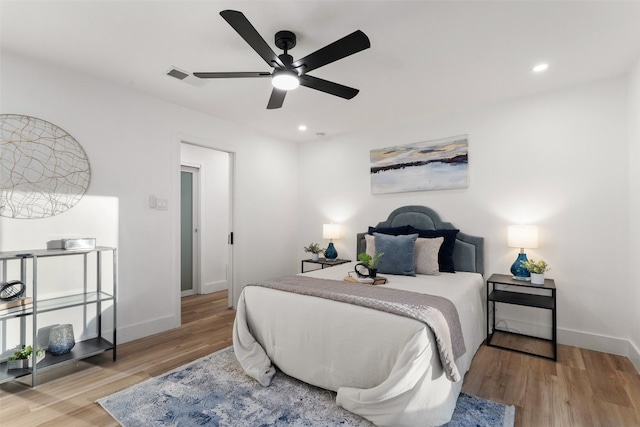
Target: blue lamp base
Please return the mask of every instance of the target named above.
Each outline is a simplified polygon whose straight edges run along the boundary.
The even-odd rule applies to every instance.
[[[328,261],[333,261],[337,258],[338,254],[332,242],[330,242],[326,250],[325,251],[325,256]]]
[[[512,265],[510,270],[513,276],[513,279],[517,280],[530,281],[530,272],[520,263],[523,261],[528,261],[527,257],[525,253],[521,252],[515,261]]]

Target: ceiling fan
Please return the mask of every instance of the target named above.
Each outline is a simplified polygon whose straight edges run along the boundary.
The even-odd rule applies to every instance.
[[[300,85],[346,99],[350,99],[356,96],[360,90],[308,75],[308,72],[371,47],[368,38],[362,31],[358,30],[296,61],[287,52],[296,45],[296,35],[290,31],[278,31],[275,36],[275,45],[285,53],[277,56],[248,20],[242,12],[231,10],[225,10],[219,13],[253,49],[263,58],[268,65],[274,68],[273,72],[194,72],[194,76],[201,78],[240,78],[271,77],[273,89],[266,109],[276,109],[282,107],[287,91],[294,89]]]

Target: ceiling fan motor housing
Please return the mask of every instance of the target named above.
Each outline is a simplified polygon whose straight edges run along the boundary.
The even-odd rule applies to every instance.
[[[291,55],[287,54],[282,54],[278,56],[278,57],[285,66],[286,69],[293,70],[292,64],[293,62],[293,58]]]
[[[278,31],[275,35],[275,45],[280,49],[285,51],[285,52],[295,47],[296,43],[296,37],[294,33],[286,30],[281,30],[283,31]]]

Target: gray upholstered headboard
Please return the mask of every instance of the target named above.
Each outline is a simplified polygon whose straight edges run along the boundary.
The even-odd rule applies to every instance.
[[[397,227],[406,225],[410,225],[418,229],[428,230],[443,229],[456,229],[451,223],[443,222],[435,211],[425,206],[404,206],[393,211],[386,220],[378,223],[376,227]],[[484,238],[470,235],[460,232],[457,235],[453,253],[453,259],[456,271],[477,272],[484,275],[484,255],[483,248]],[[357,233],[357,254],[366,252],[366,242],[364,236],[368,233]]]

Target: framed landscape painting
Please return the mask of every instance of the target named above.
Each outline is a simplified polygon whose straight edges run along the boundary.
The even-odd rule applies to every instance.
[[[463,188],[468,187],[468,135],[462,135],[442,139],[421,142],[405,145],[371,150],[370,157],[371,193],[375,194]]]

